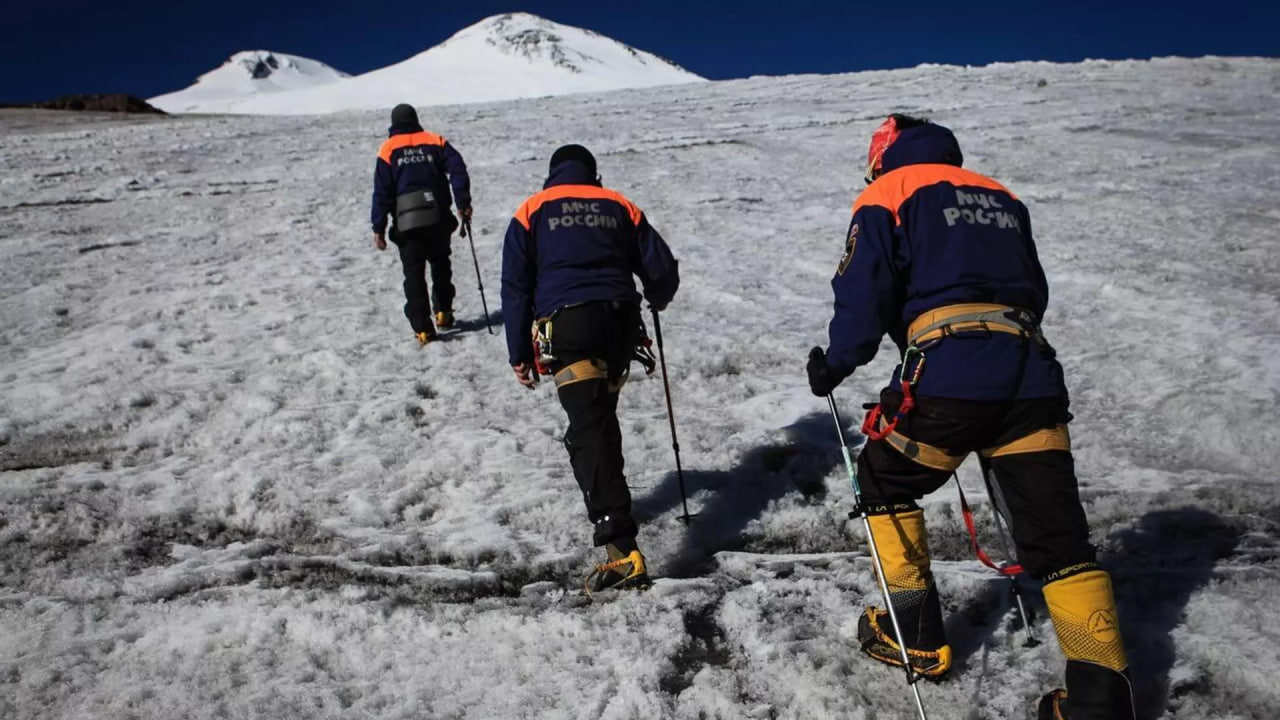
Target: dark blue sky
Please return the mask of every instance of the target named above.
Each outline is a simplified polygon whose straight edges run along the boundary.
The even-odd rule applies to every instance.
[[[33,101],[73,92],[125,92],[145,97],[183,88],[239,50],[264,49],[310,57],[355,74],[398,62],[443,40],[457,30],[492,14],[520,10],[591,29],[666,57],[703,76],[718,79],[762,74],[825,73],[912,66],[922,62],[969,64],[1031,59],[1074,61],[1086,58],[1138,58],[1156,55],[1280,55],[1280,3],[1269,0],[1231,0],[1146,2],[1104,1],[909,0],[797,2],[639,0],[635,2],[560,0],[429,2],[302,0],[290,3],[163,0],[19,0],[0,13],[0,101]]]

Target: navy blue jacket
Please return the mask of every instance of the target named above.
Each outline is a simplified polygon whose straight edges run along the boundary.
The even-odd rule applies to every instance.
[[[462,157],[443,137],[425,131],[417,124],[400,124],[389,127],[389,138],[381,145],[376,163],[372,199],[371,223],[375,233],[385,233],[388,215],[394,215],[396,198],[400,195],[419,190],[430,190],[438,198],[442,208],[448,208],[452,199],[456,197],[458,209],[471,208],[469,175]],[[450,195],[450,183],[455,194]]]
[[[844,377],[873,358],[886,332],[901,351],[905,349],[908,324],[923,312],[958,303],[996,303],[1029,310],[1037,320],[1043,317],[1048,299],[1047,282],[1036,252],[1027,208],[1008,190],[992,179],[961,168],[962,156],[954,135],[942,126],[932,124],[904,129],[898,139],[883,153],[883,173],[856,200],[843,258],[832,282],[836,309],[829,328],[828,366],[837,377]],[[920,395],[975,400],[1000,400],[1056,396],[1066,392],[1061,368],[1049,347],[1030,346],[1023,365],[1022,341],[1012,334],[976,332],[947,337],[926,351],[927,361],[916,390]],[[898,385],[896,370],[892,386]]]
[[[663,238],[651,227],[641,210],[619,192],[601,187],[587,167],[575,160],[557,164],[541,191],[524,201],[508,226],[503,248],[502,303],[510,365],[533,362],[531,331],[533,321],[568,305],[597,301],[641,302],[632,276],[639,276],[644,288],[644,298],[654,307],[663,307],[672,300],[679,283],[677,262]]]

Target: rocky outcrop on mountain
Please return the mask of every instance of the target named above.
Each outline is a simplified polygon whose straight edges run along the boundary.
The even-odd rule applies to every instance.
[[[144,100],[134,96],[122,93],[110,93],[108,94],[71,94],[47,101],[25,104],[0,104],[0,107],[105,112],[165,114],[162,110],[157,109]]]

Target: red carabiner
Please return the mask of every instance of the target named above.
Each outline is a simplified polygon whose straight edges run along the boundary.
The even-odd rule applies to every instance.
[[[918,381],[923,362],[922,354],[910,380],[903,378],[901,382],[902,401],[892,420],[882,430],[875,428],[882,416],[883,412],[881,404],[876,404],[865,416],[861,431],[870,441],[881,441],[894,432],[900,420],[906,417],[914,410],[915,402],[913,384]]]

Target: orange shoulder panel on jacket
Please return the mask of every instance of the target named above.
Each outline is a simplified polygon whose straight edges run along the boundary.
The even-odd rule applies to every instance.
[[[875,181],[858,196],[853,206],[853,213],[866,206],[883,207],[893,213],[895,225],[900,223],[898,211],[902,204],[921,188],[940,183],[947,183],[957,186],[985,188],[1002,192],[1017,200],[1015,195],[995,180],[965,169],[945,164],[921,164],[907,166],[887,173]]]
[[[424,131],[420,132],[396,135],[389,138],[383,143],[377,156],[383,161],[389,163],[392,153],[396,150],[404,147],[424,145],[430,145],[443,146],[446,141],[442,136]]]
[[[622,194],[613,190],[592,185],[558,185],[544,190],[528,198],[516,212],[514,218],[527,230],[531,228],[531,216],[546,203],[567,198],[584,199],[602,199],[617,202],[626,209],[634,225],[639,226],[642,216],[641,210]]]

